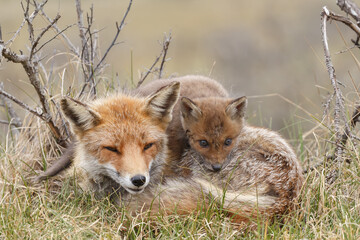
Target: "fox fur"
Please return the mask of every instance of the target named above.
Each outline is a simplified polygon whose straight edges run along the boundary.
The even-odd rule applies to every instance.
[[[302,169],[292,148],[280,135],[272,131],[247,125],[244,119],[247,103],[246,97],[231,99],[221,85],[208,78],[195,76],[189,76],[170,80],[161,80],[153,82],[139,90],[146,94],[150,91],[174,81],[179,81],[181,85],[180,95],[181,99],[174,108],[173,120],[170,124],[167,132],[170,140],[168,146],[171,151],[168,157],[165,181],[158,191],[150,188],[140,196],[132,196],[132,198],[140,198],[145,205],[151,202],[151,207],[155,213],[162,209],[174,209],[174,204],[179,212],[192,212],[198,205],[199,199],[203,199],[206,204],[210,204],[209,199],[212,195],[217,204],[222,205],[222,209],[230,215],[235,222],[244,223],[260,215],[265,218],[271,218],[291,210],[300,192],[303,182]],[[214,146],[207,146],[206,152],[197,145],[199,139],[205,139]],[[213,164],[221,164],[220,170],[214,171]],[[224,146],[226,139],[231,139],[231,146]],[[130,201],[130,206],[139,205],[136,201]],[[164,197],[154,198],[157,194]],[[201,96],[195,95],[201,90]],[[206,87],[214,85],[214,89]],[[178,155],[170,155],[174,153]]]
[[[74,162],[69,172],[75,172],[83,189],[108,194],[118,188],[121,195],[121,204],[126,205],[129,211],[136,212],[147,210],[154,214],[159,212],[170,213],[175,211],[182,214],[194,212],[202,206],[216,205],[237,223],[249,223],[258,216],[270,219],[277,215],[281,215],[292,208],[301,188],[303,180],[301,167],[294,152],[287,142],[278,134],[266,129],[248,126],[244,119],[247,101],[245,97],[229,100],[226,90],[219,84],[209,78],[198,76],[189,76],[168,80],[159,80],[143,86],[135,91],[136,98],[126,96],[109,98],[86,105],[63,99],[62,108],[72,124],[73,130],[77,137]],[[213,134],[212,139],[219,138],[222,145],[226,139],[221,136],[231,134],[231,147],[220,155],[214,150],[212,154],[217,157],[210,158],[194,146],[198,143],[198,139],[192,139],[195,130]],[[129,153],[132,157],[111,166],[111,157],[117,152],[123,157]],[[145,176],[146,180],[142,186],[135,188],[131,182],[131,178],[138,175]],[[138,136],[151,135],[151,140],[138,144]],[[154,152],[147,157],[143,157],[150,142]],[[217,171],[213,171],[213,163],[221,163],[221,168]],[[129,145],[125,149],[118,147],[122,144]],[[229,130],[219,127],[228,124]],[[182,99],[177,101],[179,93]],[[127,169],[124,175],[121,169]],[[119,177],[127,175],[125,180]],[[107,138],[112,141],[104,143]],[[162,168],[166,162],[166,170]],[[161,180],[164,172],[166,176]]]
[[[167,140],[166,129],[172,118],[171,112],[178,98],[179,92],[179,83],[174,82],[149,96],[144,98],[123,95],[110,97],[94,101],[87,105],[77,101],[65,98],[61,102],[61,108],[71,124],[72,130],[77,138],[74,153],[74,160],[69,172],[75,175],[82,189],[86,191],[91,191],[102,194],[112,193],[115,188],[124,195],[128,193],[138,193],[144,190],[151,180],[159,183],[163,165],[167,152]]]
[[[203,163],[210,171],[220,170],[223,161],[235,144],[225,145],[224,142],[236,138],[242,125],[243,119],[243,107],[247,102],[245,97],[234,99],[230,99],[227,92],[222,85],[212,79],[206,77],[191,75],[174,79],[160,80],[153,81],[139,88],[138,91],[141,95],[148,95],[153,91],[174,81],[180,82],[180,98],[173,111],[173,119],[167,130],[167,134],[171,140],[168,145],[169,150],[169,155],[167,159],[167,166],[165,170],[165,175],[181,175],[185,176],[192,171],[178,164],[186,148],[191,148],[196,149],[202,155]],[[198,146],[200,141],[205,141],[208,145],[205,147]],[[181,168],[182,172],[177,171]]]

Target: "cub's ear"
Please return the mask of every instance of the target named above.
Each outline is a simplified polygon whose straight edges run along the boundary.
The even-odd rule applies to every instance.
[[[236,120],[241,120],[244,118],[246,109],[247,107],[247,99],[244,95],[243,97],[241,97],[231,101],[230,102],[227,106],[225,110],[226,113],[231,119]]]
[[[181,118],[183,122],[186,121],[195,121],[199,119],[202,115],[202,112],[200,108],[190,99],[186,97],[182,97],[181,102],[181,107],[180,105],[181,113]]]
[[[81,102],[74,99],[68,98],[65,98],[61,99],[61,108],[63,112],[70,122],[72,127],[75,132],[76,133],[80,133],[90,129],[94,127],[100,123],[100,115],[89,107],[89,106]]]
[[[150,115],[157,120],[158,120],[165,123],[169,123],[172,119],[172,111],[179,97],[180,91],[180,83],[178,82],[174,82],[158,90],[157,92],[150,96],[150,97],[147,104],[147,110]]]

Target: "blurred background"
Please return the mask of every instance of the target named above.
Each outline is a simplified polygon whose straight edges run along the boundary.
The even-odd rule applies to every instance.
[[[277,130],[289,136],[289,128],[294,126],[303,133],[315,126],[323,113],[323,105],[332,89],[324,63],[320,26],[320,13],[324,4],[336,12],[342,14],[335,0],[310,1],[266,0],[249,1],[237,0],[219,1],[215,0],[135,0],[119,39],[122,43],[113,48],[106,61],[108,65],[104,74],[108,78],[131,86],[131,80],[136,83],[140,74],[150,67],[161,50],[160,42],[166,33],[171,32],[173,37],[169,48],[168,57],[172,59],[165,64],[165,76],[175,75],[198,74],[209,76],[224,84],[234,98],[244,95],[249,96],[248,118],[251,123]],[[329,44],[338,79],[345,84],[344,92],[349,106],[359,99],[356,89],[359,85],[359,67],[355,60],[359,55],[359,49],[353,48],[350,39],[356,35],[343,25],[334,22],[328,26]],[[94,28],[101,30],[99,42],[102,52],[106,50],[116,31],[114,22],[121,21],[128,4],[126,0],[82,0],[82,8],[85,15],[93,4],[95,21]],[[34,106],[33,91],[21,66],[17,64],[3,62],[0,68],[0,82],[4,82],[5,89],[21,99],[25,99],[29,105]],[[19,0],[0,0],[0,21],[3,39],[7,41],[19,27],[23,18],[23,12]],[[71,24],[76,23],[77,19],[74,0],[49,0],[45,8],[49,16],[53,17],[58,13],[62,16],[57,25],[62,29]],[[63,42],[57,40],[47,46],[44,53],[44,66],[56,65],[60,70],[67,58],[59,53],[65,50]],[[28,36],[25,27],[21,34],[11,46],[12,51],[27,50]],[[75,25],[65,33],[78,44],[78,30]],[[46,22],[40,17],[37,21],[40,27]]]

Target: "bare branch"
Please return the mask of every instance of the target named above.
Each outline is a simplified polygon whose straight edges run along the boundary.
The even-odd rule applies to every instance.
[[[336,146],[335,157],[335,161],[341,162],[342,157],[343,149],[340,145],[342,136],[341,135],[340,118],[341,112],[341,108],[343,105],[343,99],[342,94],[339,88],[338,89],[338,84],[336,78],[335,70],[332,63],[328,44],[327,39],[326,23],[329,18],[330,12],[326,7],[323,7],[322,15],[322,21],[321,28],[323,45],[324,49],[325,61],[331,83],[334,89],[335,96],[334,119],[335,138]]]
[[[25,19],[24,19],[21,24],[17,31],[15,33],[12,37],[12,38],[9,39],[5,44],[5,46],[8,46],[9,44],[11,45],[12,43],[18,35],[22,29],[25,24],[26,20],[25,22]]]
[[[118,36],[123,28],[125,23],[125,21],[130,10],[132,5],[132,0],[130,0],[129,3],[128,7],[124,15],[120,24],[116,23],[116,27],[117,31],[111,43],[105,52],[103,56],[99,62],[93,69],[91,72],[89,77],[82,89],[79,95],[80,96],[83,94],[87,86],[87,85],[94,76],[94,75],[102,64],[110,51],[115,44],[116,46]],[[94,85],[93,87],[95,87]]]
[[[353,23],[349,18],[339,15],[336,14],[328,10],[328,12],[324,14],[327,14],[327,17],[333,20],[335,20],[343,23],[352,29],[356,34],[360,36],[360,29],[357,24]]]
[[[33,2],[35,7],[35,9],[31,15],[29,15],[29,12],[30,0],[27,0],[27,5],[25,9],[23,6],[24,14],[24,19],[28,24],[28,26],[29,38],[32,45],[34,42],[34,31],[32,23],[34,19],[38,14],[39,12],[44,6],[48,1],[49,0],[45,0],[40,4],[36,4],[38,3],[34,0]],[[23,7],[22,3],[21,4]]]
[[[40,33],[32,45],[30,53],[29,60],[31,60],[35,51],[36,48],[40,40],[43,36],[53,25],[54,24],[59,20],[61,16],[58,13],[57,15],[51,23]]]
[[[160,65],[159,74],[159,78],[162,78],[163,77],[163,73],[164,65],[166,61],[166,59],[168,48],[172,38],[171,33],[169,33],[169,36],[167,36],[165,35],[163,43],[163,56],[162,61]]]
[[[22,123],[20,119],[13,108],[11,103],[8,98],[7,98],[0,94],[0,98],[3,103],[3,107],[6,107],[9,115],[12,120],[11,124],[17,127],[21,127],[22,125]],[[0,91],[2,91],[4,89],[3,84],[1,81],[0,86]]]
[[[357,21],[358,24],[360,21],[360,10],[358,6],[353,2],[349,0],[337,0],[337,4],[340,8],[340,9],[348,14]]]
[[[163,54],[163,50],[158,57],[157,55],[157,57],[152,65],[144,75],[139,81],[136,88],[139,88],[145,80],[150,73],[151,73],[153,69],[160,59],[160,58]]]
[[[10,125],[10,122],[4,120],[0,120],[0,124]]]
[[[72,25],[69,26],[63,30],[60,30],[57,26],[56,24],[52,24],[54,25],[52,26],[58,34],[56,35],[57,37],[60,33],[63,38],[64,38],[67,43],[67,44],[70,48],[71,51],[76,54],[76,56],[80,57],[80,55],[78,49],[74,46],[70,40],[64,33],[69,27],[74,26]],[[49,22],[49,23],[53,21],[52,19],[48,17],[46,13],[41,8],[41,13]]]
[[[73,26],[75,25],[70,25],[68,26],[64,29],[59,32],[54,36],[43,44],[35,51],[34,50],[34,54],[35,54],[41,50],[44,46],[56,38],[68,29]]]
[[[87,47],[87,41],[85,35],[85,28],[83,22],[83,13],[81,7],[81,1],[79,0],[75,0],[76,8],[77,12],[78,22],[77,22],[80,34],[80,38],[82,43],[82,47],[84,48],[85,59],[88,60],[88,56],[85,56],[88,54]]]
[[[38,117],[47,122],[48,122],[49,118],[51,117],[49,116],[45,113],[40,110],[42,109],[38,109],[36,110],[30,107],[25,103],[19,100],[15,97],[1,89],[0,90],[0,95],[2,95],[7,98],[14,102],[26,110]]]
[[[170,42],[171,42],[172,37],[170,32],[168,37],[166,34],[162,43],[161,42],[162,48],[160,55],[157,57],[152,65],[143,76],[139,81],[136,88],[140,87],[141,85],[145,80],[148,76],[149,74],[153,72],[153,69],[159,61],[161,57],[162,56],[163,56],[160,68],[159,69],[159,78],[161,78],[164,66],[164,64],[166,61],[166,57]]]
[[[39,113],[36,115],[41,115],[41,118],[46,121],[52,132],[57,140],[61,141],[61,134],[59,129],[56,125],[51,116],[50,105],[49,107],[48,97],[46,97],[46,93],[39,79],[38,74],[37,63],[30,61],[28,56],[24,55],[19,55],[9,50],[8,48],[4,47],[3,42],[0,42],[0,49],[2,49],[2,55],[7,59],[15,63],[21,63],[28,77],[30,82],[33,86],[36,91],[40,101],[42,108],[41,113],[38,112],[28,107],[28,110],[34,114]],[[21,106],[22,102],[15,102]],[[14,101],[16,100],[10,99]],[[25,107],[26,105],[22,106]]]

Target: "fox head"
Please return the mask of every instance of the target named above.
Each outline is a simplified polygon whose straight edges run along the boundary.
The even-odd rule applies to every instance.
[[[178,82],[174,82],[146,98],[141,98],[126,96],[115,96],[97,100],[88,105],[68,98],[61,99],[61,107],[63,112],[68,119],[73,130],[78,140],[78,144],[76,148],[75,159],[83,170],[95,180],[99,176],[104,175],[111,178],[130,193],[139,193],[148,185],[150,178],[150,173],[151,167],[154,162],[163,160],[161,155],[166,152],[166,144],[167,140],[166,129],[172,118],[172,110],[179,97],[179,89],[180,85]]]
[[[191,148],[198,152],[202,156],[198,159],[206,169],[217,172],[221,169],[228,155],[236,144],[236,140],[242,129],[244,124],[244,116],[247,104],[247,99],[245,96],[232,100],[221,98],[199,98],[193,101],[188,98],[184,97],[181,100],[180,106],[181,112],[181,120],[183,128],[187,135],[189,142]]]

